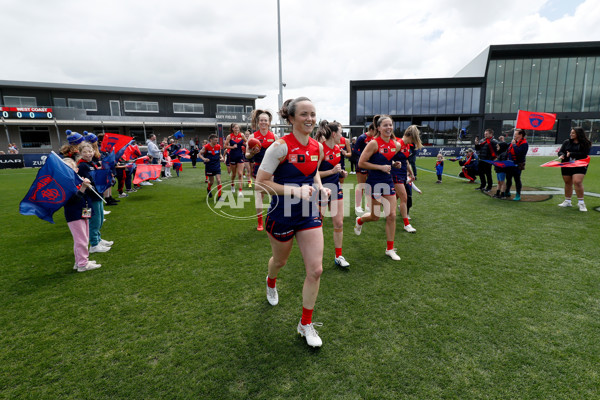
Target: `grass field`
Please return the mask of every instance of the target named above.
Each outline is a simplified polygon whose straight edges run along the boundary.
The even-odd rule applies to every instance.
[[[345,217],[344,254],[351,266],[347,271],[334,267],[331,220],[325,220],[325,263],[314,319],[325,324],[318,330],[325,344],[318,350],[310,349],[295,331],[301,312],[301,290],[305,269],[296,246],[278,279],[280,304],[272,308],[265,299],[265,277],[270,248],[265,232],[256,232],[254,220],[234,220],[218,217],[207,208],[203,170],[184,165],[182,176],[144,187],[112,208],[102,231],[103,238],[116,241],[111,252],[91,255],[103,268],[85,273],[73,272],[72,240],[61,210],[55,214],[56,225],[18,213],[18,205],[34,179],[36,169],[0,171],[1,266],[0,271],[0,399],[275,399],[280,398],[343,399],[584,399],[600,398],[600,274],[598,255],[600,232],[600,197],[586,197],[587,213],[557,207],[562,195],[543,202],[498,201],[476,191],[465,181],[446,176],[442,185],[435,185],[434,159],[419,159],[418,185],[425,194],[415,196],[411,223],[419,232],[410,235],[397,226],[396,244],[402,261],[396,263],[385,256],[384,221],[367,224],[359,238],[352,231],[354,216]],[[559,169],[537,167],[549,158],[529,158],[522,182],[530,187],[562,186]],[[586,191],[600,193],[600,167],[594,158],[585,181]],[[445,172],[456,177],[458,165],[447,161]]]

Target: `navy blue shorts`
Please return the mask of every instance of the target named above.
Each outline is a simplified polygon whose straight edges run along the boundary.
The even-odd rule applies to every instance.
[[[286,242],[292,239],[296,233],[300,231],[318,228],[322,226],[322,220],[318,217],[312,217],[306,218],[301,222],[292,225],[275,221],[267,215],[265,226],[267,232],[275,239],[281,242]]]
[[[219,166],[219,168],[208,168],[207,166],[205,173],[206,176],[214,176],[219,175],[221,174],[221,170]]]
[[[385,196],[395,196],[396,194],[393,182],[390,179],[390,182],[385,182],[371,183],[367,182],[366,188],[367,194],[371,196],[374,199],[378,201]]]
[[[239,155],[233,156],[230,155],[229,159],[229,163],[232,165],[234,165],[245,162],[243,155]]]
[[[402,184],[406,183],[407,179],[407,174],[392,174],[393,183],[396,184]]]

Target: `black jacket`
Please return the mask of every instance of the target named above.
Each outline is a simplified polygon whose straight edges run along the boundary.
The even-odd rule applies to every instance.
[[[563,162],[574,160],[585,159],[589,154],[591,148],[581,143],[576,143],[571,139],[566,139],[563,143],[558,153],[558,156],[564,156]],[[570,152],[570,157],[567,157],[567,152]]]

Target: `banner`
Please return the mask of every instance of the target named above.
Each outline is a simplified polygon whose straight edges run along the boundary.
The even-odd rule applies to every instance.
[[[44,220],[53,223],[52,215],[59,209],[79,190],[77,186],[81,184],[82,179],[53,152],[48,157],[44,165],[38,172],[36,177],[27,194],[20,204],[19,209],[20,214],[25,215],[35,215]]]
[[[590,157],[588,156],[587,158],[579,160],[575,160],[566,162],[562,162],[557,160],[551,161],[541,165],[539,166],[543,167],[577,167],[583,167],[588,166],[590,161]]]
[[[116,153],[125,146],[131,142],[135,138],[128,136],[112,133],[105,133],[104,138],[102,142],[100,150],[103,152],[109,152],[114,151]]]
[[[556,119],[556,114],[539,112],[531,112],[527,111],[519,110],[517,116],[516,129],[537,130],[552,130],[554,126]]]
[[[24,168],[25,164],[23,155],[19,154],[7,154],[3,155],[0,155],[0,169],[19,168]]]
[[[138,164],[136,169],[136,173],[135,177],[133,181],[134,184],[138,184],[143,181],[150,180],[154,180],[160,177],[162,165],[158,164],[159,165],[151,164]]]
[[[92,177],[95,187],[98,193],[102,193],[112,186],[112,171],[109,169],[101,169],[97,170],[91,170],[90,173]]]

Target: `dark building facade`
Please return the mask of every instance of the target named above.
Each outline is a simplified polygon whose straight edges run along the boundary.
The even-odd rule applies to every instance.
[[[367,125],[374,115],[382,113],[393,116],[398,131],[404,130],[410,124],[421,125],[425,143],[433,145],[451,145],[481,137],[485,129],[493,128],[497,136],[508,133],[514,127],[518,110],[557,113],[557,122],[552,130],[531,132],[530,142],[538,144],[557,144],[567,138],[572,126],[584,126],[594,144],[600,142],[600,42],[578,42],[574,43],[557,43],[489,46],[452,78],[430,79],[350,81],[350,125]],[[361,129],[355,129],[352,134],[357,135]]]
[[[0,135],[0,149],[6,150],[9,143],[15,143],[21,153],[47,153],[52,150],[57,151],[66,141],[66,129],[81,132],[86,131],[96,133],[110,132],[133,136],[142,146],[151,134],[156,134],[159,140],[180,130],[185,134],[185,144],[192,138],[205,139],[212,133],[216,132],[218,124],[223,124],[226,134],[230,123],[239,122],[244,129],[249,123],[249,115],[255,107],[255,100],[265,95],[119,87],[10,81],[0,81],[0,120],[6,135]]]

